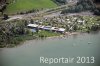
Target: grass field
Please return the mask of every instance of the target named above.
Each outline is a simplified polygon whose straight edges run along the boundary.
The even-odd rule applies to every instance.
[[[50,0],[13,0],[15,1],[11,0],[9,1],[13,1],[6,7],[8,8],[4,11],[7,13],[14,13],[18,12],[31,10],[33,9],[46,8],[50,8],[58,6],[53,2]]]

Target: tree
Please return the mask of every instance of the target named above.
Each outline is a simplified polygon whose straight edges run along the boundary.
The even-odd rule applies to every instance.
[[[7,5],[3,5],[1,9],[0,10],[0,11],[3,15],[3,11],[6,9]]]
[[[76,24],[73,26],[73,30],[76,31],[78,28]]]
[[[97,8],[94,12],[94,15],[96,15],[100,16],[100,12]]]
[[[92,25],[91,30],[93,31],[97,31],[99,28],[99,26],[97,25]]]
[[[9,18],[7,14],[4,14],[4,18],[2,19],[7,20]]]

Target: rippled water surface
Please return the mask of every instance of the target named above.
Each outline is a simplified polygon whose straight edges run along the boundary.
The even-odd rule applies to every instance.
[[[3,66],[100,66],[99,64],[100,60],[99,61],[100,57],[100,54],[99,56],[100,50],[100,33],[95,33],[97,34],[93,33],[95,34],[87,34],[75,35],[63,38],[52,38],[41,40],[35,40],[27,41],[23,44],[20,46],[13,48],[8,48],[0,49],[0,54],[1,64],[0,66],[2,65]],[[84,63],[86,64],[69,63],[64,64],[60,63],[56,64],[46,64],[40,63],[40,58],[41,56],[50,58],[52,57],[54,58],[58,57],[56,58],[65,57],[79,57],[77,56],[83,57],[81,56],[88,57],[93,57],[91,56],[95,57],[95,63],[93,64],[88,64]]]

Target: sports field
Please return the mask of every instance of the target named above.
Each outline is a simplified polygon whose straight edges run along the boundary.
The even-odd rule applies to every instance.
[[[57,6],[53,1],[49,0],[9,0],[10,4],[8,5],[6,10],[4,11],[7,13],[14,13],[24,11],[32,10],[33,9],[46,8],[52,8]],[[10,1],[11,1],[11,2],[10,3]]]

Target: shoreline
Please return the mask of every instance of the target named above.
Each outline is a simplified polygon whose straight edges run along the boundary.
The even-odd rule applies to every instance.
[[[69,33],[71,32],[65,32],[65,34],[62,34],[58,36],[53,36],[41,38],[37,38],[28,40],[23,41],[16,45],[15,44],[11,44],[1,47],[2,48],[11,48],[20,46],[24,44],[24,42],[32,40],[37,40],[48,39],[59,38],[63,38],[67,36],[78,35],[81,33],[79,32],[75,32]]]
[[[53,38],[57,38],[61,37],[62,38],[67,36],[78,35],[82,33],[80,32],[71,32],[73,33],[69,32],[65,32],[65,34],[57,36],[46,37],[50,39]]]
[[[93,33],[81,32],[65,32],[65,34],[62,34],[58,36],[45,37],[43,38],[44,40],[47,39],[59,38],[63,39],[63,38],[75,35],[86,34],[91,34]],[[1,47],[0,49],[7,48],[13,48],[23,45],[25,42],[33,40],[38,40],[36,41],[41,40],[43,39],[41,38],[35,38],[37,39],[32,39],[23,41],[16,45],[12,44],[8,45],[4,47]],[[100,31],[97,32],[100,33]]]

